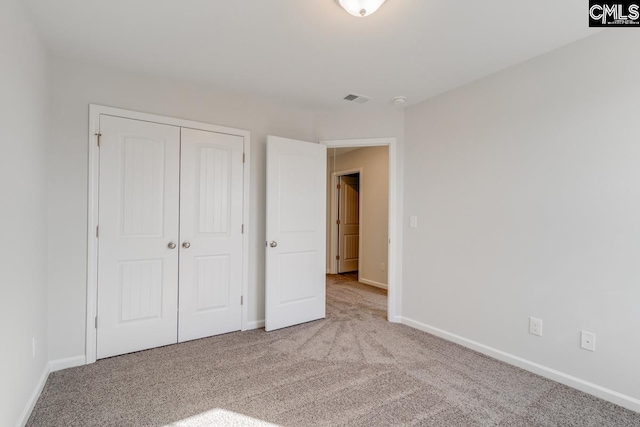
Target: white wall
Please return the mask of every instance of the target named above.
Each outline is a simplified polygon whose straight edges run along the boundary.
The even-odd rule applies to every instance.
[[[390,107],[383,109],[370,109],[365,105],[358,104],[341,111],[319,111],[314,114],[314,140],[354,139],[390,137],[398,137],[398,146],[402,146],[404,134],[404,111]]]
[[[640,339],[640,142],[637,125],[640,115],[640,58],[634,54],[640,44],[639,31],[606,31],[413,107],[406,111],[405,175],[404,316],[630,396],[640,400]],[[583,329],[597,334],[597,351],[593,353],[579,349],[579,332]],[[528,334],[528,316],[540,317],[544,321],[543,338]],[[419,216],[418,229],[407,228],[410,214]]]
[[[88,133],[88,105],[92,103],[251,130],[251,195],[250,230],[251,234],[249,292],[245,299],[249,312],[249,320],[255,322],[264,319],[264,281],[265,141],[268,134],[304,140],[313,140],[313,117],[311,113],[218,92],[173,81],[139,76],[101,66],[55,59],[52,63],[53,104],[52,125],[52,141],[48,152],[50,221],[48,255],[50,265],[49,300],[50,348],[51,360],[85,355],[87,177]]]
[[[333,172],[363,168],[360,176],[359,187],[361,203],[360,209],[361,215],[360,233],[361,247],[362,251],[359,255],[359,279],[365,283],[387,285],[388,241],[388,221],[389,169],[389,149],[387,145],[377,147],[369,147],[328,158],[328,197],[331,198],[332,192]],[[330,258],[331,234],[330,221],[331,217],[328,213],[327,258],[327,263],[336,262]],[[385,266],[384,270],[380,269],[382,262]]]
[[[3,0],[0,7],[0,98],[0,142],[2,150],[0,157],[0,234],[4,242],[0,248],[0,324],[2,340],[0,355],[0,426],[14,426],[19,422],[45,370],[47,359],[46,294],[46,203],[45,152],[47,135],[49,98],[46,53],[21,1]],[[37,341],[36,356],[32,357],[32,337]]]

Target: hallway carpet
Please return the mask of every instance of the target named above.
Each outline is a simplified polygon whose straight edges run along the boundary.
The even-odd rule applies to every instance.
[[[28,426],[320,426],[581,426],[640,426],[640,415],[406,326],[386,322],[386,291],[359,284],[348,277],[328,276],[327,319],[268,333],[261,330],[234,333],[102,360],[90,365],[69,369],[51,374],[29,421]]]

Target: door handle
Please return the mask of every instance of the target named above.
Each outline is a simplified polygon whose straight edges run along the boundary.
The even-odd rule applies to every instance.
[[[169,249],[175,249],[177,245],[173,242],[171,242],[167,245]]]
[[[191,244],[190,246],[190,243],[185,241],[184,243],[183,241],[182,247],[186,249],[190,248]]]
[[[269,244],[270,247],[273,248],[277,247],[277,242],[275,241],[271,241]]]

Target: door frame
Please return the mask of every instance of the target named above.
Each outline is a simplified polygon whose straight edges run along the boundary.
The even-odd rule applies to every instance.
[[[98,246],[97,231],[99,211],[99,179],[100,151],[98,145],[100,116],[104,115],[193,129],[239,136],[243,138],[244,161],[243,166],[243,230],[242,273],[242,291],[243,299],[241,321],[241,330],[249,330],[248,313],[249,247],[250,226],[249,217],[250,191],[250,131],[205,123],[105,106],[89,104],[88,153],[88,194],[87,239],[86,336],[85,350],[86,354],[85,364],[90,364],[96,361],[97,332],[95,322],[97,310],[98,262]]]
[[[362,202],[362,193],[363,167],[344,170],[334,171],[330,178],[331,182],[330,201],[331,201],[330,212],[330,247],[329,251],[330,257],[330,266],[327,270],[329,274],[338,274],[338,261],[335,256],[339,255],[338,244],[338,232],[337,221],[339,213],[339,209],[337,185],[341,176],[359,173],[359,195],[358,199],[359,207],[359,242],[358,273],[358,281],[361,279],[360,274],[360,255],[362,251],[361,226],[363,217]]]
[[[388,245],[387,278],[388,290],[387,319],[391,322],[399,323],[401,319],[400,309],[397,302],[401,300],[402,290],[402,269],[400,240],[402,231],[402,219],[399,215],[401,210],[402,181],[398,175],[397,156],[398,145],[396,137],[388,137],[384,138],[347,139],[335,140],[324,140],[319,142],[330,148],[355,147],[362,148],[366,147],[389,146],[389,167],[388,222]]]

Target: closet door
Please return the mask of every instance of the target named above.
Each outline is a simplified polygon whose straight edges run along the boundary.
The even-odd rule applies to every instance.
[[[97,357],[102,358],[175,343],[177,338],[178,254],[180,128],[172,126],[102,115],[100,119],[101,136],[99,200]]]
[[[178,337],[180,342],[240,330],[241,323],[242,267],[242,245],[243,137],[183,128],[181,134],[180,230],[179,329]]]

